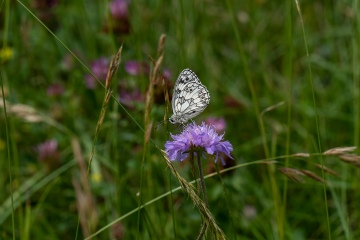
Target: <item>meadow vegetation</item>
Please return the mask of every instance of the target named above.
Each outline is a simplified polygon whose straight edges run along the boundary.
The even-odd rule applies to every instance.
[[[109,1],[5,0],[0,3],[0,111],[0,239],[287,239],[360,239],[360,173],[360,67],[360,7],[357,0],[317,1],[284,1],[276,0],[214,1],[115,0]],[[192,69],[208,89],[211,99],[206,109],[192,121],[198,124],[207,123],[232,146],[231,156],[229,145],[219,157],[204,154],[190,143],[184,161],[172,161],[164,145],[183,131],[185,126],[169,124],[173,86],[180,72],[186,68]]]

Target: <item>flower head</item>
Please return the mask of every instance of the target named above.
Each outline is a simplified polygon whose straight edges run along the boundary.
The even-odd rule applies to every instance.
[[[104,82],[106,80],[108,69],[108,63],[109,63],[107,58],[103,57],[100,58],[92,62],[91,66],[91,70],[96,77],[100,80]]]
[[[163,70],[162,76],[166,79],[171,79],[171,77],[172,75],[170,70],[166,68],[166,69]]]
[[[65,91],[64,86],[60,83],[55,83],[48,86],[47,91],[47,95],[50,96],[61,96],[64,92]]]
[[[128,16],[128,1],[124,0],[114,0],[110,2],[109,5],[111,16],[116,19],[126,19]]]
[[[224,119],[225,118],[220,118],[210,117],[206,119],[205,122],[210,125],[213,125],[218,133],[221,133],[225,131],[226,127],[226,123]]]
[[[91,64],[91,65],[90,69],[96,78],[98,78],[100,81],[105,82],[107,76],[108,68],[108,59],[104,57],[102,57],[98,59],[93,61]],[[84,78],[86,86],[89,89],[94,89],[96,88],[97,80],[90,74],[86,74]]]
[[[39,161],[46,171],[51,171],[59,167],[60,163],[60,153],[58,149],[58,142],[54,139],[50,140],[48,140],[44,142],[40,143],[34,147],[35,152],[36,151],[38,158]]]
[[[131,75],[138,76],[142,74],[146,74],[147,75],[150,73],[150,69],[146,62],[142,62],[134,60],[130,60],[125,63],[125,71],[129,74]]]
[[[7,47],[0,49],[0,59],[4,61],[6,61],[12,59],[14,55],[14,51],[13,48]]]
[[[135,103],[138,103],[143,102],[143,95],[136,89],[132,90],[132,91],[125,89],[120,89],[120,91],[119,102],[132,109],[135,107]]]
[[[109,4],[110,15],[107,22],[104,27],[104,31],[107,32],[111,32],[117,35],[121,38],[122,36],[130,33],[129,9],[128,9],[130,2],[130,0],[112,0]]]
[[[37,150],[39,160],[43,162],[46,161],[53,160],[57,160],[59,157],[58,147],[58,143],[56,140],[52,139],[39,144],[35,147],[36,152]]]
[[[171,161],[177,160],[178,161],[182,161],[188,157],[192,145],[196,148],[201,148],[209,154],[216,156],[215,163],[217,162],[219,155],[222,163],[225,166],[225,162],[219,153],[223,153],[232,159],[230,153],[233,149],[233,148],[229,141],[222,141],[224,134],[220,135],[217,134],[215,129],[213,126],[207,125],[203,122],[201,125],[197,125],[194,123],[187,125],[183,132],[177,135],[171,135],[173,141],[167,141],[165,145],[167,155]]]

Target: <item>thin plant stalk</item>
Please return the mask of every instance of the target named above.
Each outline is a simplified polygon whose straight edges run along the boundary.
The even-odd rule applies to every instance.
[[[284,63],[284,73],[288,81],[288,86],[287,90],[288,94],[287,103],[287,119],[286,140],[285,155],[289,155],[290,150],[291,134],[292,112],[293,85],[293,76],[292,78],[293,70],[293,35],[292,31],[293,27],[293,2],[288,0],[287,5],[287,11],[288,11],[286,23],[285,32],[286,37],[285,41],[287,44],[286,59]],[[284,219],[286,224],[286,209],[287,201],[288,179],[284,177],[283,187],[282,204],[282,215]],[[288,167],[289,163],[289,158],[286,158],[285,162],[285,166]]]
[[[269,149],[267,145],[267,139],[265,130],[264,123],[260,115],[258,100],[250,71],[249,65],[245,53],[243,46],[242,40],[240,35],[239,30],[233,9],[232,0],[227,0],[226,2],[227,6],[231,19],[233,29],[239,53],[243,67],[245,78],[251,94],[251,99],[253,103],[254,109],[260,132],[262,140],[262,143],[266,158],[270,158],[270,153]],[[284,218],[281,209],[277,206],[281,206],[279,192],[274,175],[274,170],[271,165],[268,168],[268,174],[272,191],[275,210],[275,215],[277,222],[277,229],[279,233],[279,238],[283,239],[284,234],[284,230],[281,224]]]
[[[98,121],[96,127],[95,134],[93,142],[92,149],[88,165],[86,179],[89,176],[91,167],[92,160],[94,156],[95,152],[95,148],[102,124],[104,120],[107,108],[109,101],[112,96],[111,83],[114,76],[118,68],[121,61],[122,46],[121,46],[118,51],[116,55],[112,58],[107,74],[105,86],[105,94],[100,113]],[[76,235],[75,239],[77,239],[78,234],[78,230],[80,222],[80,214],[78,218],[78,219]],[[89,235],[91,234],[90,232]]]
[[[161,35],[159,39],[158,50],[158,58],[154,65],[153,69],[152,69],[149,82],[148,89],[146,96],[145,110],[144,123],[145,128],[144,135],[143,152],[141,165],[140,182],[140,191],[139,189],[140,194],[138,204],[138,210],[139,208],[138,214],[137,227],[138,229],[136,238],[139,239],[141,213],[142,197],[144,170],[145,163],[148,143],[151,139],[150,140],[151,135],[153,122],[151,119],[151,114],[153,102],[154,94],[154,86],[159,75],[159,71],[161,64],[163,60],[163,54],[161,54],[165,41],[165,35]]]
[[[186,192],[190,197],[199,210],[201,215],[207,219],[209,219],[209,225],[214,232],[217,231],[218,239],[225,239],[225,235],[222,233],[221,229],[217,226],[215,221],[212,221],[213,218],[211,214],[208,210],[204,208],[205,205],[195,192],[192,185],[199,181],[196,180],[189,182],[182,178],[171,163],[163,151],[163,155],[166,161],[167,166],[171,171],[174,176],[179,180],[180,186],[173,189],[143,204],[140,208],[140,210],[170,195],[175,192],[182,190]],[[219,171],[220,174],[240,168],[248,166],[256,165],[261,164],[278,164],[277,160],[285,159],[290,156],[279,156],[269,159],[263,159],[259,160],[251,161],[228,168]],[[130,216],[138,212],[139,208],[136,208],[132,210],[104,226],[96,232],[90,236],[84,239],[87,240],[92,239],[99,234],[110,228],[115,223],[125,219]],[[212,173],[205,176],[204,175],[204,179],[210,178],[218,175],[218,173]],[[315,155],[320,155],[318,154],[312,154]]]
[[[312,71],[308,47],[306,34],[303,20],[300,5],[298,1],[299,0],[295,0],[297,10],[299,15],[302,31],[303,38],[306,54],[307,60],[307,64],[312,95],[313,104],[315,115],[316,132],[317,136],[317,141],[318,147],[320,152],[322,152],[321,143],[321,139],[319,125],[318,109],[317,107],[315,93],[313,80],[312,75]],[[323,186],[324,198],[326,217],[327,215],[328,236],[330,240],[331,238],[331,229],[329,216],[328,203],[326,188],[326,184],[324,182]],[[323,155],[320,155],[320,162],[323,167],[324,164]],[[323,168],[322,171],[322,177],[325,181],[325,174]]]
[[[163,156],[168,167],[171,171],[173,175],[177,178],[180,184],[182,189],[187,193],[195,205],[198,209],[205,223],[209,228],[210,231],[212,235],[216,239],[225,239],[225,235],[217,224],[214,217],[212,215],[208,208],[202,199],[195,193],[194,188],[193,186],[182,177],[180,175],[175,169],[171,162],[166,155],[166,152],[163,151]]]
[[[202,196],[206,207],[208,208],[208,202],[206,188],[205,182],[202,169],[201,159],[200,154],[201,156],[201,152],[197,152],[197,161],[199,173],[200,179],[200,183]],[[206,231],[207,227],[207,225],[205,221],[203,225],[203,226],[197,239],[200,240],[204,235]]]
[[[11,163],[10,148],[10,139],[8,123],[8,118],[6,108],[5,98],[3,97],[4,113],[5,119],[6,138],[7,140],[7,149],[8,169],[9,173],[10,189],[11,202],[12,214],[12,227],[13,239],[15,240],[15,229],[14,204],[12,186],[13,186],[12,179]],[[1,70],[0,74],[1,86],[2,96],[5,96],[4,92],[3,81],[3,73]]]
[[[236,230],[235,226],[232,212],[230,206],[228,198],[228,196],[223,179],[221,175],[221,173],[218,164],[215,164],[216,170],[216,172],[220,180],[221,184],[223,188],[224,193],[227,206],[228,207],[228,211],[230,218],[234,233],[233,239],[237,240],[236,235]]]

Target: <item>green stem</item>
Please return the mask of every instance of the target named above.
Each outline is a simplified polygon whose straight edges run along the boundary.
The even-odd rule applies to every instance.
[[[199,173],[200,178],[201,190],[204,202],[205,202],[205,205],[208,209],[208,201],[207,197],[206,188],[205,182],[202,170],[201,160],[200,156],[201,152],[197,152],[197,161]],[[199,240],[203,237],[205,233],[207,228],[207,224],[205,223],[204,223],[201,230],[199,235],[197,239]]]
[[[205,182],[202,170],[201,160],[200,158],[200,154],[201,153],[197,152],[197,161],[199,173],[201,186],[201,189],[203,197],[206,207],[208,207],[208,201],[207,197],[206,188]]]

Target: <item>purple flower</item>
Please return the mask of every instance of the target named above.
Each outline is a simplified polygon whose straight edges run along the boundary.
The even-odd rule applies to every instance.
[[[116,19],[126,19],[128,16],[128,1],[124,0],[114,0],[110,2],[109,5],[111,16]]]
[[[100,81],[105,82],[107,76],[108,68],[108,59],[104,57],[102,57],[98,59],[93,61],[91,64],[90,69],[92,72]],[[97,81],[91,74],[86,74],[85,77],[85,83],[88,89],[95,89]]]
[[[123,104],[128,107],[133,109],[135,107],[134,104],[136,102],[142,102],[143,100],[143,95],[136,89],[131,92],[124,89],[121,89],[120,91],[119,102]]]
[[[47,95],[50,96],[59,96],[63,94],[64,90],[64,88],[62,84],[58,83],[55,83],[51,85],[47,88]]]
[[[165,79],[171,79],[171,75],[172,77],[171,72],[170,70],[166,68],[166,69],[163,70],[163,74],[162,74]]]
[[[130,22],[129,17],[128,6],[130,2],[130,0],[112,0],[109,4],[110,15],[107,22],[104,27],[104,31],[107,32],[111,32],[117,36],[122,36],[130,33]]]
[[[108,69],[108,60],[104,57],[102,57],[92,62],[91,66],[91,70],[92,72],[99,80],[104,81],[106,80]]]
[[[138,76],[142,74],[149,74],[150,72],[149,66],[144,62],[140,62],[135,60],[130,60],[132,61],[127,61],[125,64],[125,70],[128,74],[136,76]]]
[[[36,152],[37,150],[39,160],[42,162],[44,162],[52,160],[58,160],[60,156],[58,150],[58,143],[56,140],[52,139],[39,144],[35,147]]]
[[[91,74],[86,74],[85,77],[85,84],[88,89],[95,89],[97,81]]]
[[[210,117],[205,120],[205,122],[209,125],[210,125],[214,126],[216,130],[218,133],[222,133],[224,132],[226,128],[226,124],[224,118],[220,118]]]
[[[171,135],[174,141],[167,141],[165,144],[165,151],[167,155],[171,161],[177,160],[178,161],[182,161],[187,158],[191,149],[191,145],[197,148],[201,148],[209,154],[212,155],[216,154],[215,163],[216,163],[218,159],[220,152],[225,154],[232,159],[230,153],[233,149],[232,145],[227,141],[222,141],[224,134],[218,135],[215,130],[213,126],[206,125],[203,121],[201,125],[197,125],[194,123],[187,125],[183,132],[177,135]],[[225,162],[222,156],[220,154],[220,158],[223,165],[225,165]]]

